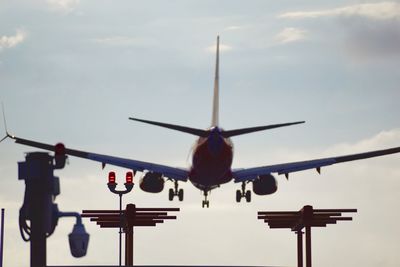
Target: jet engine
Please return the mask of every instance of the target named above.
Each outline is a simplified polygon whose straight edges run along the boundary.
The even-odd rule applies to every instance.
[[[268,175],[260,175],[257,179],[252,182],[253,184],[253,192],[258,195],[267,195],[275,193],[277,190],[277,184],[276,180],[274,176],[270,174],[266,174]]]
[[[158,193],[162,191],[164,187],[164,179],[162,178],[162,174],[158,173],[148,172],[146,173],[145,173],[143,177],[140,179],[139,184],[140,187],[143,191],[151,193]]]

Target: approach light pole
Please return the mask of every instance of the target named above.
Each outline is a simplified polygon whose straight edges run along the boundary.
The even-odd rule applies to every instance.
[[[298,267],[303,267],[303,233],[302,229],[305,229],[305,235],[306,267],[312,267],[311,248],[311,227],[325,227],[329,224],[335,224],[339,221],[352,221],[352,217],[348,216],[346,217],[342,216],[342,213],[357,212],[357,209],[314,209],[311,205],[307,205],[298,211],[258,211],[258,219],[262,220],[269,225],[270,228],[280,229],[285,228],[290,229],[297,234],[297,251]]]
[[[122,256],[121,252],[122,248],[122,226],[121,228],[123,218],[122,209],[122,197],[123,195],[128,193],[132,190],[134,185],[133,180],[133,172],[130,171],[126,173],[126,181],[124,184],[126,189],[124,190],[116,190],[117,183],[116,182],[116,175],[114,171],[110,171],[108,177],[108,181],[107,185],[109,189],[112,193],[120,195],[119,196],[119,214],[120,218],[119,237],[119,266],[122,266],[121,260]]]

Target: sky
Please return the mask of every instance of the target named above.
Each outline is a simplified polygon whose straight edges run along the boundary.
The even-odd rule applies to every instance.
[[[190,150],[195,140],[192,136],[127,120],[130,116],[206,129],[211,123],[212,94],[216,36],[221,37],[220,74],[220,124],[225,129],[230,129],[305,120],[304,124],[232,138],[235,148],[234,168],[249,167],[355,153],[398,146],[400,142],[399,116],[400,112],[400,1],[317,1],[295,0],[267,1],[185,1],[1,0],[0,5],[0,100],[4,103],[9,131],[17,136],[54,144],[61,141],[68,147],[99,153],[181,167],[190,166]],[[241,184],[228,183],[211,192],[209,209],[201,209],[202,194],[188,182],[179,184],[185,191],[185,202],[169,202],[167,190],[174,185],[169,181],[161,194],[147,194],[137,187],[124,198],[124,203],[135,203],[141,207],[181,207],[178,219],[153,228],[140,228],[135,231],[135,264],[244,265],[296,266],[296,236],[288,230],[271,230],[257,218],[257,211],[298,210],[307,204],[317,208],[358,208],[353,221],[312,229],[313,262],[315,266],[400,266],[399,220],[400,158],[398,154],[383,157],[325,167],[320,175],[314,170],[292,174],[287,182],[284,176],[277,176],[279,190],[271,196],[254,196],[251,203],[235,203],[235,192]],[[108,165],[103,171],[99,163],[71,157],[66,168],[55,173],[61,180],[61,194],[56,200],[61,211],[80,211],[84,209],[118,209],[118,199],[107,190],[107,173],[114,169],[121,185],[126,170]],[[30,246],[21,239],[18,228],[18,212],[23,200],[24,182],[18,180],[17,162],[24,160],[25,153],[37,150],[7,141],[0,143],[0,206],[6,210],[4,266],[28,266]],[[76,259],[70,255],[67,236],[73,228],[74,219],[60,219],[56,232],[47,240],[49,265],[118,264],[118,230],[102,229],[84,219],[85,227],[91,235],[87,257]],[[4,125],[0,123],[0,132],[6,133]]]

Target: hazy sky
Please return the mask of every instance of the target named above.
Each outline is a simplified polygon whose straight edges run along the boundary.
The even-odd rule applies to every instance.
[[[235,145],[234,167],[247,167],[353,153],[400,145],[399,115],[400,111],[400,1],[318,1],[296,0],[263,1],[181,1],[1,0],[0,5],[0,99],[5,104],[9,131],[18,136],[51,143],[63,141],[67,147],[182,167],[189,166],[189,153],[194,140],[193,136],[129,121],[130,116],[202,128],[210,125],[216,35],[221,35],[220,89],[220,120],[222,128],[229,129],[304,120],[306,124],[233,138]],[[180,184],[185,190],[185,202],[168,202],[167,189],[173,184],[168,182],[163,193],[154,195],[136,189],[123,200],[144,207],[181,207],[177,221],[171,221],[152,229],[137,229],[135,239],[135,264],[296,265],[296,236],[288,230],[269,230],[256,216],[259,210],[297,210],[307,204],[320,208],[359,208],[353,221],[313,230],[313,262],[315,266],[400,266],[399,194],[400,190],[400,156],[392,155],[384,157],[323,168],[320,177],[314,170],[292,174],[288,182],[283,176],[277,177],[279,184],[278,192],[270,196],[253,196],[253,203],[235,204],[235,192],[241,184],[227,184],[211,193],[209,209],[201,209],[202,194],[189,183]],[[56,174],[61,177],[61,194],[56,201],[63,212],[90,209],[118,208],[118,199],[107,190],[107,171],[116,170],[120,185],[126,170],[109,166],[102,170],[100,163],[70,157],[68,166]],[[17,180],[17,161],[24,161],[24,153],[37,150],[7,141],[0,144],[0,206],[6,208],[5,266],[29,266],[29,244],[22,241],[18,229],[18,211],[23,201],[24,183]],[[117,264],[118,230],[101,229],[85,219],[85,226],[91,235],[88,256],[76,260],[70,255],[67,236],[73,227],[74,219],[61,219],[55,234],[48,239],[48,265]]]

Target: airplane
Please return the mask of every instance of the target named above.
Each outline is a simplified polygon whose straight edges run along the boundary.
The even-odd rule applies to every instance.
[[[203,192],[204,198],[202,202],[202,207],[209,207],[208,195],[210,191],[233,180],[236,183],[241,183],[241,189],[236,191],[236,201],[240,202],[243,197],[247,202],[251,202],[251,191],[246,189],[247,183],[252,183],[252,192],[258,195],[269,195],[277,192],[277,183],[273,174],[284,175],[288,179],[290,173],[311,169],[315,169],[321,174],[321,168],[334,164],[392,154],[400,152],[400,147],[372,151],[348,155],[310,160],[247,168],[232,169],[233,145],[230,138],[235,136],[282,127],[301,124],[306,121],[302,121],[230,130],[224,130],[219,125],[219,35],[216,44],[216,56],[213,99],[212,121],[210,127],[206,129],[200,129],[129,117],[130,120],[166,128],[198,136],[192,156],[192,166],[188,168],[181,168],[124,158],[66,148],[61,143],[53,145],[22,138],[9,134],[4,117],[4,122],[6,129],[6,135],[0,142],[10,137],[16,143],[51,151],[63,150],[65,154],[100,162],[103,168],[107,164],[131,169],[134,173],[139,172],[143,173],[138,185],[144,192],[157,193],[163,191],[165,181],[174,181],[174,187],[169,189],[169,200],[172,201],[176,195],[179,201],[183,201],[184,195],[183,189],[179,189],[179,182],[185,182],[189,181],[197,188]]]

